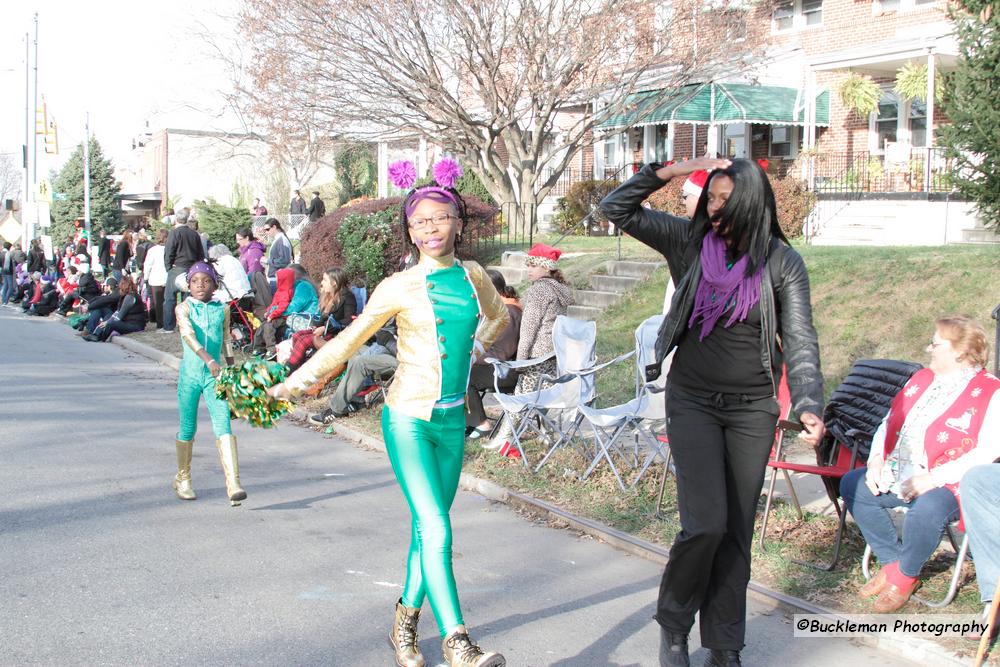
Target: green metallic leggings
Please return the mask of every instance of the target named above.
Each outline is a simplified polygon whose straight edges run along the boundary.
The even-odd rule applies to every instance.
[[[232,433],[231,428],[229,407],[226,402],[216,397],[216,380],[206,368],[190,373],[183,365],[178,384],[179,427],[176,440],[187,441],[193,440],[197,429],[199,399],[203,396],[210,416],[216,438]]]
[[[401,602],[407,607],[420,608],[427,596],[443,637],[463,623],[452,565],[452,535],[449,512],[457,490],[463,460],[465,420],[463,404],[450,408],[434,410],[429,422],[393,412],[387,405],[382,409],[382,430],[391,464],[411,511],[411,541],[407,564],[407,575]]]

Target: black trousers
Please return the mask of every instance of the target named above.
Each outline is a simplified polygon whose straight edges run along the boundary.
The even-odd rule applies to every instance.
[[[495,391],[494,378],[494,369],[492,365],[484,363],[476,363],[471,367],[467,399],[466,423],[467,427],[477,427],[488,419],[483,406],[483,392]],[[502,391],[512,391],[517,382],[518,374],[514,371],[510,371],[507,377],[500,380],[499,386]]]
[[[744,646],[747,585],[750,577],[751,547],[755,514],[773,441],[779,409],[774,398],[727,394],[702,394],[671,387],[667,398],[668,438],[676,468],[678,501],[681,529],[672,546],[659,591],[656,620],[670,632],[688,634],[693,624],[696,613],[700,612],[701,644],[707,648],[741,650]]]

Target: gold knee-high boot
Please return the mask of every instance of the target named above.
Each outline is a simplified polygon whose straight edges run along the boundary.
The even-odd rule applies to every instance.
[[[417,626],[419,618],[420,609],[403,606],[401,599],[397,602],[393,627],[389,637],[390,644],[394,650],[397,667],[424,667],[425,661],[419,649],[417,642]]]
[[[190,471],[193,449],[193,441],[189,441],[175,440],[178,471],[173,481],[173,487],[178,498],[185,500],[192,500],[196,499],[191,480]]]
[[[225,478],[227,493],[231,502],[243,501],[248,496],[240,485],[236,437],[232,435],[224,435],[217,439],[216,443]]]

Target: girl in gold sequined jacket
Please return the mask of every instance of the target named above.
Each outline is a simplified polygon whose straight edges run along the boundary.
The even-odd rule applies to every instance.
[[[458,485],[464,450],[464,400],[471,366],[505,327],[510,315],[484,269],[476,263],[456,260],[454,252],[467,218],[465,203],[452,186],[462,172],[455,162],[447,158],[434,166],[436,184],[410,190],[403,203],[401,220],[404,237],[420,251],[417,265],[385,279],[373,292],[361,315],[290,377],[268,391],[274,397],[296,396],[348,359],[389,319],[395,317],[398,330],[398,366],[382,412],[382,428],[389,458],[412,514],[411,540],[404,591],[397,603],[390,639],[398,666],[421,667],[425,664],[417,643],[417,622],[424,597],[428,597],[442,634],[444,658],[453,667],[500,667],[506,664],[502,654],[482,651],[466,634],[452,568],[452,540],[449,513]],[[410,189],[417,177],[412,163],[399,161],[390,166],[390,175],[400,189]]]

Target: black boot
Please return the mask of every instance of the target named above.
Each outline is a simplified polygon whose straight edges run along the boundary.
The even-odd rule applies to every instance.
[[[736,650],[711,649],[710,655],[705,663],[704,667],[742,667],[740,656],[740,652]]]
[[[690,667],[688,648],[688,635],[681,633],[673,633],[661,627],[660,658],[660,663],[661,667]]]

